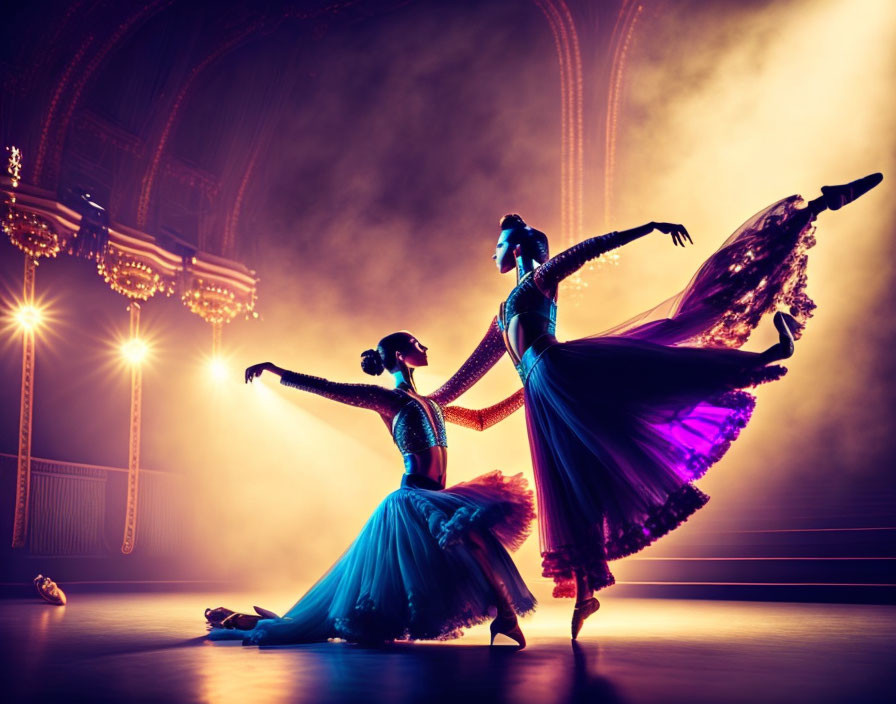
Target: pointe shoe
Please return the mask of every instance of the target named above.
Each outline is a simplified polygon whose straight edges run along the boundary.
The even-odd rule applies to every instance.
[[[495,638],[499,634],[505,635],[515,641],[521,650],[526,647],[526,641],[520,627],[516,616],[509,618],[504,618],[498,617],[493,620],[490,625],[491,640],[489,645],[493,646]]]
[[[600,608],[600,603],[595,597],[591,597],[575,607],[573,613],[571,627],[572,640],[576,640],[585,620]]]
[[[56,605],[65,605],[67,601],[65,594],[58,585],[49,578],[39,574],[34,578],[33,582],[39,595],[47,602]]]
[[[204,613],[206,620],[214,627],[221,627],[222,622],[235,613],[234,611],[223,607],[218,607],[213,609],[207,608]]]
[[[773,320],[774,325],[779,334],[779,338],[782,349],[782,359],[788,358],[792,356],[794,352],[794,331],[798,329],[798,324],[795,318],[789,314],[780,311],[775,313]]]
[[[226,629],[253,630],[260,620],[262,620],[262,616],[255,614],[233,613],[221,622],[220,627]]]
[[[882,181],[883,177],[881,173],[874,173],[846,184],[831,186],[825,186],[821,188],[825,204],[827,208],[833,211],[837,210],[850,203],[869,191],[876,186]]]
[[[209,608],[205,610],[205,616],[208,622],[212,627],[221,628],[245,628],[241,625],[235,625],[238,623],[249,623],[253,618],[257,624],[257,621],[263,619],[280,619],[276,613],[258,606],[252,606],[257,615],[247,614],[240,614],[224,607],[218,607],[214,609]],[[253,628],[254,624],[248,627]]]

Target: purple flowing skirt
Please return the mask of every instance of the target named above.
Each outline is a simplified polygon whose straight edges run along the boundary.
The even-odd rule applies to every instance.
[[[797,337],[815,305],[805,294],[806,250],[814,244],[812,220],[799,195],[778,202],[751,218],[704,263],[686,289],[665,303],[599,336],[552,345],[539,355],[531,348],[524,356],[526,413],[539,507],[539,528],[544,575],[555,580],[554,596],[575,595],[574,573],[585,573],[596,590],[615,582],[606,561],[633,554],[682,523],[709,499],[691,483],[722,457],[751,416],[756,399],[742,389],[781,377],[787,370],[777,365],[767,366],[759,354],[738,350],[762,316],[777,309],[788,310],[798,321]]]
[[[320,580],[281,618],[260,621],[254,630],[216,629],[209,633],[210,640],[242,639],[245,644],[267,645],[307,643],[339,638],[354,642],[375,643],[400,639],[446,639],[459,636],[461,629],[485,620],[498,601],[466,539],[471,530],[478,534],[494,574],[505,586],[515,613],[522,615],[534,609],[535,602],[507,551],[516,549],[527,537],[534,514],[532,493],[522,475],[507,477],[495,471],[439,491],[405,485],[388,495],[377,507],[351,546]]]

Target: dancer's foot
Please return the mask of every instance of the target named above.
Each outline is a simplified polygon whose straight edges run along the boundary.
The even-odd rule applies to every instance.
[[[572,640],[576,640],[579,633],[586,619],[600,608],[600,603],[596,597],[590,597],[574,607],[571,625],[571,630]]]
[[[258,606],[252,606],[257,615],[253,614],[244,614],[238,613],[224,607],[218,607],[214,609],[205,609],[205,616],[211,627],[218,628],[229,628],[250,629],[254,627],[260,619],[280,619],[276,613]]]
[[[58,585],[49,578],[39,574],[34,578],[33,582],[39,595],[47,602],[56,605],[65,605],[67,600],[65,595]]]
[[[498,634],[504,635],[517,642],[520,650],[526,647],[526,641],[518,622],[516,615],[508,617],[503,617],[499,616],[493,620],[490,626],[491,640],[490,645],[494,646],[494,640]]]
[[[258,606],[253,606],[254,611],[264,619],[279,619],[280,617],[275,613],[271,611]]]
[[[223,607],[218,607],[213,609],[207,608],[204,613],[205,617],[210,625],[213,627],[220,627],[224,620],[235,613],[234,611]]]
[[[846,184],[831,186],[825,186],[821,188],[824,204],[829,210],[837,210],[850,203],[869,191],[880,183],[883,178],[882,173],[874,173]]]
[[[233,613],[221,622],[220,627],[226,629],[253,630],[259,621],[262,620],[262,616],[255,614]]]
[[[773,321],[774,325],[779,334],[779,359],[785,359],[791,357],[794,352],[794,333],[798,328],[798,324],[795,318],[787,313],[779,311],[774,314]]]

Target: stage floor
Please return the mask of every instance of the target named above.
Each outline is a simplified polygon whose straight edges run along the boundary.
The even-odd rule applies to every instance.
[[[587,624],[576,646],[568,638],[569,601],[546,604],[523,624],[530,646],[519,652],[511,647],[490,649],[485,625],[471,630],[462,639],[446,643],[398,644],[374,650],[340,643],[261,649],[204,641],[203,608],[221,605],[244,609],[252,605],[246,595],[158,594],[71,594],[67,607],[53,607],[33,599],[0,600],[0,636],[3,642],[1,701],[332,702],[358,701],[366,704],[455,701],[464,704],[481,701],[550,704],[556,702],[707,702],[896,702],[896,670],[893,666],[896,641],[896,606],[872,606],[621,599],[606,599],[604,606]],[[271,594],[256,602],[277,610],[290,601]]]

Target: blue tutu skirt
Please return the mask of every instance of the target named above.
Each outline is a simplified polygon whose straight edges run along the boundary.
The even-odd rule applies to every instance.
[[[756,399],[742,389],[780,377],[786,370],[778,365],[766,366],[761,355],[738,350],[763,316],[777,309],[788,310],[797,320],[799,334],[815,306],[805,293],[807,250],[814,245],[812,213],[805,209],[802,199],[796,196],[775,203],[746,222],[704,263],[684,291],[655,308],[595,337],[556,344],[539,353],[531,348],[523,357],[526,415],[536,482],[544,575],[555,580],[554,596],[574,596],[576,573],[585,573],[596,590],[615,582],[606,562],[634,553],[671,530],[706,503],[708,497],[690,484],[722,457],[749,419]]]
[[[402,639],[447,639],[460,636],[460,630],[485,620],[498,601],[469,547],[466,535],[475,530],[484,544],[495,575],[506,585],[515,612],[521,615],[534,610],[535,602],[508,553],[524,542],[534,515],[532,493],[521,474],[509,478],[496,471],[440,491],[404,485],[387,496],[378,506],[348,550],[282,618],[263,620],[252,630],[214,629],[208,636],[214,640],[243,639],[246,644],[270,645],[316,642],[337,638],[354,642],[373,643]]]

